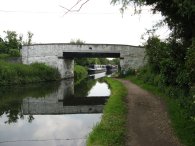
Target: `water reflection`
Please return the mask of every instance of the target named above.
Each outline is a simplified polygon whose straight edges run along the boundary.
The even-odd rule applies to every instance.
[[[94,80],[85,80],[79,84],[74,88],[74,82],[71,78],[70,80],[62,81],[57,91],[54,92],[42,98],[34,98],[30,97],[23,99],[22,107],[22,112],[24,115],[29,114],[37,115],[38,114],[47,114],[45,115],[52,114],[68,114],[89,113],[102,113],[103,107],[109,95],[103,95],[100,97],[88,98],[88,93],[93,86],[95,85],[96,81]]]
[[[19,119],[17,124],[11,123],[13,124],[7,125],[9,124],[1,124],[0,130],[1,131],[0,138],[0,145],[3,146],[27,146],[25,145],[32,146],[41,146],[45,145],[50,146],[57,146],[61,145],[72,146],[83,146],[85,145],[86,137],[96,123],[100,120],[101,116],[101,114],[78,114],[74,115],[35,115],[34,118],[35,118],[33,122],[32,123],[28,123],[27,121]],[[1,123],[8,118],[4,115],[3,115],[0,120]],[[26,116],[24,116],[25,120]]]
[[[0,93],[1,97],[0,108],[0,116],[5,113],[9,119],[5,123],[17,122],[20,117],[22,119],[24,115],[29,115],[28,120],[30,123],[34,119],[32,115],[43,114],[65,114],[88,113],[101,113],[104,105],[109,95],[105,93],[106,90],[109,94],[109,90],[107,84],[103,83],[99,83],[99,81],[93,80],[84,80],[78,85],[74,86],[74,82],[71,78],[70,80],[66,80],[61,82],[48,83],[44,84],[33,85],[14,87],[7,87],[1,88]],[[94,89],[102,91],[98,93],[104,93],[100,95],[96,94],[99,92],[94,92]],[[94,98],[89,98],[90,96],[94,96]],[[104,84],[104,87],[100,86]],[[96,88],[92,87],[95,86]]]
[[[0,92],[0,115],[1,117],[4,113],[8,117],[7,121],[4,122],[7,123],[17,122],[18,119],[23,119],[23,113],[21,109],[21,106],[23,102],[23,99],[28,98],[26,97],[39,98],[44,97],[49,95],[58,90],[58,88],[60,84],[59,82],[54,82],[51,84],[47,83],[41,84],[35,84],[23,86],[5,87],[1,87]],[[28,120],[30,123],[33,119],[32,115],[29,115]]]
[[[85,79],[83,80],[79,83],[74,86],[74,90],[75,92],[74,93],[75,97],[85,97],[89,94],[88,93],[95,84],[96,84],[97,80],[95,80],[88,78],[90,79]]]
[[[92,74],[88,76],[92,79],[98,79],[106,76],[107,75],[106,72],[101,72],[103,73]]]
[[[103,83],[99,81],[97,81],[95,85],[95,86],[92,87],[91,90],[90,89],[87,96],[89,97],[93,97],[94,95],[97,96],[101,96],[99,97],[104,96],[110,96],[111,93],[107,84],[104,82]]]
[[[24,115],[29,114],[37,115],[38,114],[47,114],[45,115],[52,114],[61,114],[74,113],[73,111],[69,110],[69,108],[63,106],[63,103],[59,102],[62,100],[66,100],[66,97],[70,97],[74,95],[74,83],[73,79],[69,79],[71,80],[66,80],[61,82],[57,90],[44,97],[32,98],[34,97],[27,97],[23,99],[22,106],[21,105],[22,112]]]
[[[90,79],[84,80],[78,84],[74,86],[74,81],[72,79],[59,82],[47,83],[27,85],[23,86],[5,87],[1,87],[0,92],[0,145],[3,146],[27,146],[25,145],[34,146],[34,145],[39,146],[45,145],[52,146],[60,145],[77,146],[85,146],[86,137],[91,130],[94,125],[100,120],[103,107],[108,98],[109,94],[98,95],[94,90],[103,91],[102,86],[106,87],[106,90],[109,90],[107,85],[99,80],[99,81]],[[95,88],[95,86],[99,86],[99,89]]]

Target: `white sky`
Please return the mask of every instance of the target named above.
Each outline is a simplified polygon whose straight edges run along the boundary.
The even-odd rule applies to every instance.
[[[118,44],[141,45],[143,41],[140,36],[146,31],[144,30],[151,28],[158,20],[162,19],[161,15],[159,14],[154,15],[145,8],[142,15],[133,15],[134,9],[133,7],[126,11],[122,18],[122,16],[119,10],[120,6],[114,6],[110,4],[111,0],[91,0],[85,5],[83,7],[80,12],[69,13],[64,16],[65,10],[59,5],[69,8],[74,5],[77,0],[0,0],[0,36],[4,36],[3,31],[8,30],[16,31],[19,34],[27,35],[27,31],[31,31],[34,34],[33,39],[33,43],[69,43],[71,39],[80,39],[88,43],[99,43]],[[163,38],[168,36],[168,30],[166,27],[158,31]]]

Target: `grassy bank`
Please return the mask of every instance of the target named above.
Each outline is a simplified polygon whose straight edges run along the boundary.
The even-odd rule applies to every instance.
[[[195,119],[193,116],[189,118],[188,116],[189,114],[190,109],[192,110],[193,107],[192,106],[187,108],[183,107],[181,103],[181,99],[180,98],[176,98],[170,97],[166,95],[166,92],[163,92],[162,89],[161,89],[156,86],[149,84],[145,83],[141,80],[137,78],[135,77],[137,76],[128,76],[130,77],[125,77],[130,80],[134,83],[147,90],[156,95],[161,97],[165,100],[172,126],[176,134],[179,138],[181,142],[187,146],[195,146]],[[189,100],[188,99],[188,98],[184,98],[183,100]],[[183,103],[186,103],[186,101],[185,102],[183,101]],[[191,100],[188,101],[191,102]],[[193,104],[188,104],[191,105]]]
[[[12,57],[8,54],[0,54],[0,60],[4,60],[10,57]]]
[[[82,66],[78,65],[75,65],[74,68],[74,78],[76,82],[77,85],[81,80],[82,80],[87,77],[88,73],[86,68]]]
[[[38,82],[47,81],[56,80],[60,79],[60,75],[57,69],[55,69],[51,67],[46,66],[45,64],[35,63],[30,65],[18,64],[9,63],[2,61],[0,61],[0,85],[5,85],[20,84],[27,83]]]
[[[102,119],[100,123],[96,126],[95,126],[93,130],[89,135],[87,142],[87,146],[124,146],[125,138],[126,130],[125,132],[126,117],[127,111],[124,97],[126,96],[127,92],[123,84],[116,80],[109,78],[106,79],[106,80],[110,86],[112,93],[107,103],[104,108]]]

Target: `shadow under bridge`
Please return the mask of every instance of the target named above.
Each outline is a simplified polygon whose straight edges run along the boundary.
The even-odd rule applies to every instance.
[[[120,53],[116,52],[63,52],[63,58],[69,59],[80,58],[119,58],[123,59],[120,57]]]

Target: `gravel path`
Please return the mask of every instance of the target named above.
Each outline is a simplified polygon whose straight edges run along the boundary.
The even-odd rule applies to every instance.
[[[126,141],[126,146],[182,146],[179,142],[177,138],[174,134],[172,129],[170,125],[170,121],[168,117],[168,115],[166,111],[165,105],[161,99],[142,89],[136,85],[129,81],[125,80],[120,80],[126,87],[128,90],[127,102],[128,106],[128,122],[127,127],[128,131]]]

